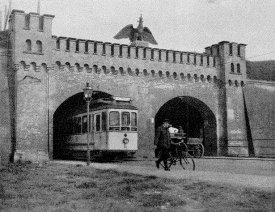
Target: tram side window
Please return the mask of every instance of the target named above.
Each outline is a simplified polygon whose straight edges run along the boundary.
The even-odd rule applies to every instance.
[[[106,112],[102,112],[102,123],[101,121],[102,125],[102,131],[106,131],[106,130],[107,122],[106,124],[107,120],[107,116]]]
[[[87,116],[83,116],[82,119],[82,133],[87,133]]]
[[[120,115],[118,111],[111,111],[109,114],[109,130],[120,130],[120,119],[119,115]]]
[[[92,114],[92,118],[90,115],[91,120],[90,121],[90,126],[92,127],[90,127],[93,132],[95,130],[94,119],[94,114]]]
[[[96,124],[96,131],[100,131],[100,124],[101,126],[100,119],[100,114],[96,114],[96,121],[95,119],[96,123],[95,126]]]
[[[72,134],[73,132],[73,121],[70,117],[70,119],[66,120],[65,125],[63,126],[64,128],[64,132],[63,130],[64,134]]]
[[[131,115],[131,130],[133,131],[137,131],[137,113],[136,112],[132,112]]]
[[[125,130],[129,131],[130,129],[130,113],[128,112],[122,112],[121,115],[121,119],[122,125],[121,130]]]
[[[73,130],[74,128],[73,133],[76,134],[81,134],[81,117],[74,117],[73,120]]]

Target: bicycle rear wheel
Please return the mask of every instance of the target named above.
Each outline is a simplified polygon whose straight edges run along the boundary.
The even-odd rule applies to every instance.
[[[179,158],[179,160],[181,167],[185,170],[195,170],[195,163],[192,156],[188,153],[184,153],[183,152],[182,157]]]

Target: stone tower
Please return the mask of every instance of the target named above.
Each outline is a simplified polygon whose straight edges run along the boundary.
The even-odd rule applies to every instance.
[[[228,155],[238,155],[247,156],[248,154],[247,132],[246,125],[244,102],[244,98],[243,87],[246,83],[247,77],[246,75],[245,44],[238,44],[233,42],[231,43],[227,41],[223,41],[215,45],[206,48],[206,53],[214,55],[220,57],[220,68],[221,70],[219,78],[220,92],[220,97],[219,99],[221,107],[221,115],[225,117],[223,125],[227,131],[225,131],[223,144],[224,148],[223,153],[227,152]]]

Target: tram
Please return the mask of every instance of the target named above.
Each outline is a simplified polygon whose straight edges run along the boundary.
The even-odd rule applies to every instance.
[[[89,120],[88,120],[86,108],[79,108],[70,115],[57,121],[57,133],[58,131],[57,140],[58,144],[55,146],[64,157],[75,158],[84,158],[87,151],[87,145],[88,121],[90,121],[90,140],[89,144],[92,156],[112,158],[118,156],[133,156],[138,149],[138,109],[131,104],[131,99],[123,97],[112,97],[105,99],[98,99],[91,102]]]

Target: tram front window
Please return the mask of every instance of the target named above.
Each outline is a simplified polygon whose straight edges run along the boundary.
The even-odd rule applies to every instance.
[[[120,115],[118,111],[111,111],[109,114],[109,126],[110,124],[109,130],[116,130],[116,131],[120,130]]]
[[[137,113],[133,112],[131,114],[131,130],[133,131],[137,131]]]
[[[106,131],[106,125],[107,127],[106,119],[107,121],[107,116],[106,112],[102,112],[102,130],[105,131]]]
[[[124,130],[129,131],[130,129],[130,113],[128,112],[122,112],[121,115],[122,125],[121,130]]]
[[[100,116],[98,113],[96,116],[96,121],[95,119],[96,123],[96,130],[97,132],[100,131]]]

